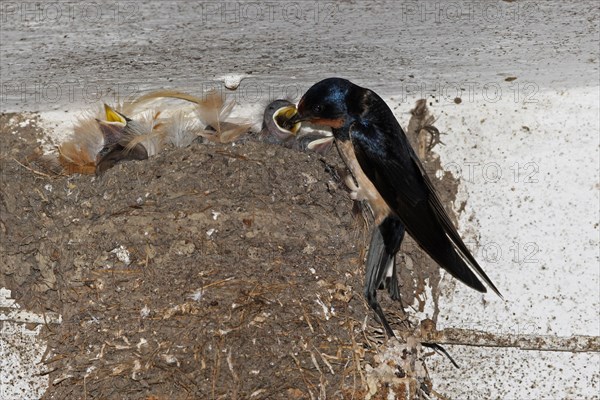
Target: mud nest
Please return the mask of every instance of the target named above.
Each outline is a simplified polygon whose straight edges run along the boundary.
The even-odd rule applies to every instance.
[[[345,170],[335,151],[324,157],[251,141],[227,145],[195,143],[184,149],[167,149],[149,160],[121,163],[100,177],[78,176],[51,178],[27,168],[23,160],[44,132],[36,126],[36,116],[27,116],[31,123],[14,131],[23,115],[2,115],[1,158],[2,177],[0,211],[2,270],[0,285],[10,288],[19,303],[37,312],[55,312],[62,315],[62,324],[45,327],[48,350],[44,360],[51,383],[45,399],[95,398],[166,399],[204,398],[227,399],[362,398],[366,395],[365,363],[374,363],[380,327],[362,297],[363,263],[369,232],[349,198],[339,176]],[[404,304],[412,304],[426,282],[437,284],[439,273],[409,239],[403,246],[404,255],[425,268],[402,268]],[[382,293],[380,297],[387,312],[401,308]],[[452,186],[441,195],[452,198]],[[402,329],[400,312],[395,327]]]

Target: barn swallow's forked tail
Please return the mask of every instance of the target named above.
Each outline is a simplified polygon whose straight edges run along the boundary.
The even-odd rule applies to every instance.
[[[376,293],[377,289],[387,289],[392,299],[400,301],[400,296],[398,280],[396,272],[395,257],[398,251],[404,236],[405,230],[404,226],[397,217],[388,217],[377,227],[373,231],[366,262],[366,276],[364,294],[369,305],[374,311],[378,317],[386,332],[387,336],[391,338],[396,337],[384,314],[383,310],[377,300]],[[423,346],[430,348],[445,355],[456,368],[460,367],[446,350],[437,343],[426,342],[422,342]]]
[[[399,250],[405,231],[404,226],[397,217],[391,216],[383,220],[373,231],[366,262],[366,275],[364,292],[367,302],[377,315],[384,327],[389,337],[396,337],[391,328],[377,299],[376,290],[387,288],[390,295],[393,300],[400,300],[400,295],[395,262],[395,256]]]

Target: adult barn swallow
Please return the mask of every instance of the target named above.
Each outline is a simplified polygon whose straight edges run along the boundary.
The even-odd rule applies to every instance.
[[[305,121],[331,128],[339,153],[357,182],[355,198],[367,200],[373,212],[377,226],[372,238],[367,260],[366,270],[365,295],[369,305],[379,317],[388,335],[394,337],[393,333],[376,298],[376,290],[382,286],[387,286],[392,298],[399,298],[399,294],[394,259],[406,230],[429,256],[454,277],[477,291],[483,292],[487,291],[480,278],[501,297],[499,292],[469,251],[446,213],[429,177],[390,108],[374,91],[358,86],[345,79],[329,78],[314,84],[303,96],[298,104],[298,113],[292,122]]]

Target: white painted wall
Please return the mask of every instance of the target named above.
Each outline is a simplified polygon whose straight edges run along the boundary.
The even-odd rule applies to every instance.
[[[553,335],[567,337],[579,335],[599,336],[600,287],[598,250],[599,170],[599,87],[589,87],[557,92],[543,87],[529,103],[515,103],[511,96],[492,103],[479,101],[441,108],[440,128],[449,133],[444,138],[446,145],[438,149],[443,163],[461,175],[460,198],[467,198],[467,205],[460,217],[460,229],[468,240],[477,241],[476,253],[484,268],[505,297],[504,302],[493,294],[481,295],[448,278],[443,291],[438,329],[449,327],[479,330],[499,334]],[[452,369],[442,361],[431,368],[441,391],[457,398],[547,399],[582,398],[599,398],[600,353],[582,353],[526,351],[510,348],[479,348],[447,345],[449,351],[469,366],[467,371]]]

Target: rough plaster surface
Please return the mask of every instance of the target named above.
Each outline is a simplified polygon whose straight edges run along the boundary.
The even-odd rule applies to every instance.
[[[48,385],[48,377],[40,375],[44,370],[40,361],[46,349],[46,343],[39,335],[42,328],[42,324],[26,324],[25,321],[43,319],[43,317],[26,311],[19,312],[21,307],[10,298],[10,291],[0,287],[0,399],[7,400],[28,399],[39,398],[45,391]]]

